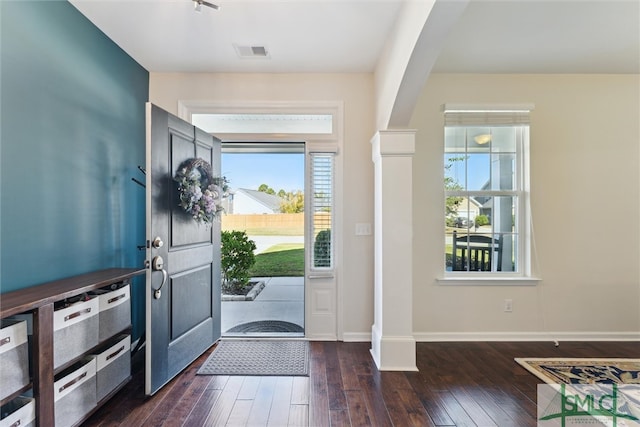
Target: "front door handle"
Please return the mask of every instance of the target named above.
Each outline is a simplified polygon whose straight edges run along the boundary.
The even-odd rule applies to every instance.
[[[164,267],[164,262],[162,256],[155,256],[152,261],[152,271],[161,271],[163,276],[161,284],[157,289],[152,288],[154,291],[154,298],[158,300],[161,296],[161,290],[168,278],[168,274]]]

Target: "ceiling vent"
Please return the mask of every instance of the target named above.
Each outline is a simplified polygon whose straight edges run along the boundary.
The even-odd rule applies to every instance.
[[[269,58],[270,56],[268,51],[265,46],[242,46],[234,44],[234,47],[239,57],[244,58]]]

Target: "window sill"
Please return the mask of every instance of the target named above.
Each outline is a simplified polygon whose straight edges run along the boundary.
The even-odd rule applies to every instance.
[[[543,279],[535,277],[525,277],[511,276],[507,277],[501,276],[493,276],[481,277],[477,276],[469,277],[455,276],[457,277],[445,277],[437,278],[436,281],[440,284],[444,285],[479,286],[535,286]]]

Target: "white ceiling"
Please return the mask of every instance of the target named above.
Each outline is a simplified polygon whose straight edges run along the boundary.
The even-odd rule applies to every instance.
[[[566,0],[544,1],[537,0],[521,1],[472,1],[461,18],[454,26],[435,67],[436,71],[453,72],[503,73],[640,73],[640,0]]]
[[[74,5],[131,56],[149,71],[166,72],[361,72],[372,71],[401,4],[399,0],[368,1],[358,0],[210,0],[220,6],[220,11],[203,6],[201,12],[195,12],[192,0],[71,0]],[[267,47],[269,58],[239,58],[233,44],[244,46],[260,45]]]
[[[404,0],[209,0],[221,6],[220,11],[204,7],[200,13],[194,11],[192,0],[71,0],[72,4],[145,68],[153,72],[372,72]],[[554,0],[505,0],[497,1],[471,0],[460,21],[454,26],[434,68],[436,72],[517,73],[640,73],[640,0]],[[269,58],[240,58],[233,44],[244,46],[266,46]]]

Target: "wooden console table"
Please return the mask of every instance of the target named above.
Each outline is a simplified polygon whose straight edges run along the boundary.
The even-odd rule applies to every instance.
[[[0,295],[0,318],[4,318],[14,315],[29,312],[33,313],[33,340],[30,354],[33,366],[32,385],[34,396],[36,400],[36,407],[37,425],[42,426],[51,426],[55,425],[54,410],[54,368],[53,364],[54,318],[54,302],[113,284],[124,281],[145,273],[145,269],[111,268],[54,281]]]

